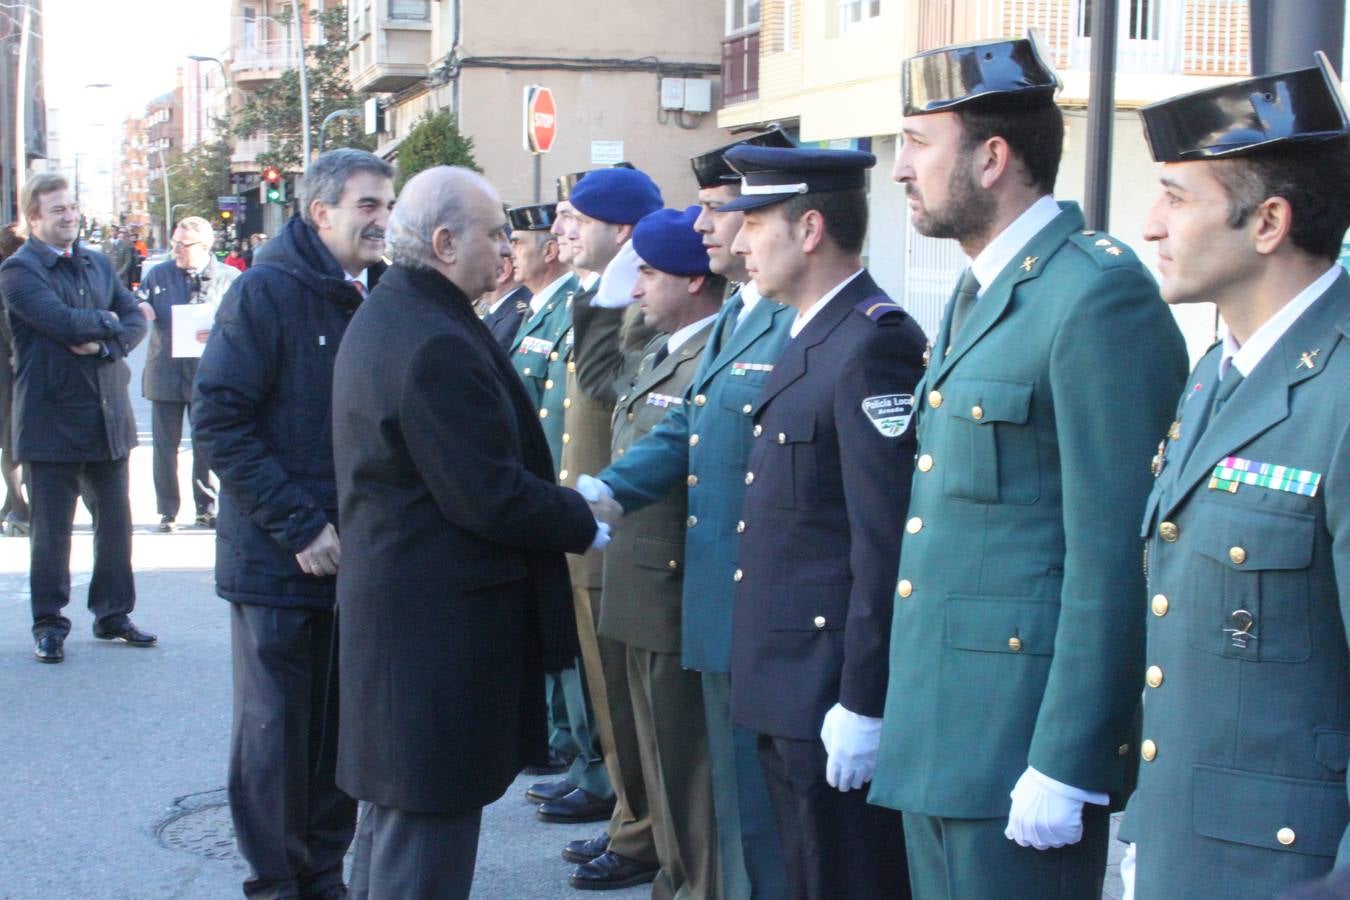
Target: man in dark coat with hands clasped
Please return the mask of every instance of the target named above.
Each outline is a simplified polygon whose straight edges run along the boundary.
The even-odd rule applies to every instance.
[[[407,184],[389,225],[390,271],[353,321],[335,364],[333,427],[343,539],[347,549],[339,576],[341,708],[337,783],[370,806],[358,833],[352,896],[453,899],[470,894],[482,807],[499,798],[524,766],[547,759],[544,671],[574,658],[578,651],[564,551],[579,553],[608,543],[608,532],[578,493],[555,485],[551,455],[534,407],[505,355],[469,301],[490,288],[501,259],[509,253],[501,202],[486,180],[464,169],[441,167],[421,172]],[[612,501],[596,511],[612,519]]]

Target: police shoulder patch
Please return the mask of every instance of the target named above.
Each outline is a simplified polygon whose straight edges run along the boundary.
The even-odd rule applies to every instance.
[[[890,438],[898,437],[906,431],[913,414],[913,394],[889,394],[867,397],[862,401],[861,408],[874,426],[884,436]]]
[[[856,311],[874,321],[879,321],[886,316],[905,312],[902,306],[882,296],[873,296],[855,305]]]

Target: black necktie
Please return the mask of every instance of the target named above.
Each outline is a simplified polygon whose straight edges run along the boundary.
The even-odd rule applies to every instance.
[[[1210,412],[1209,421],[1212,421],[1226,403],[1238,386],[1243,380],[1244,376],[1230,363],[1228,371],[1221,380],[1215,394]]]
[[[980,285],[972,270],[968,267],[963,273],[952,302],[951,326],[948,341],[949,346],[955,343],[960,332],[976,302]]]
[[[666,359],[669,354],[668,343],[664,345],[656,352],[653,363],[653,369],[660,366],[662,362]]]

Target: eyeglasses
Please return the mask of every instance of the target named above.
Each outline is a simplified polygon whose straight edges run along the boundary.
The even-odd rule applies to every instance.
[[[172,241],[172,249],[188,249],[194,247],[201,247],[206,245],[199,242],[186,243],[178,241]]]

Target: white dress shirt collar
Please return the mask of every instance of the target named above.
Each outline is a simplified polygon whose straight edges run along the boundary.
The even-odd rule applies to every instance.
[[[789,331],[790,339],[795,338],[820,311],[831,300],[861,274],[865,271],[861,268],[837,285],[804,311],[799,312]]]
[[[1219,378],[1224,377],[1231,362],[1244,377],[1248,376],[1293,324],[1331,287],[1343,270],[1339,264],[1333,264],[1325,273],[1306,287],[1265,322],[1240,347],[1225,326],[1223,341],[1223,349],[1219,367]]]
[[[986,246],[969,264],[980,285],[979,295],[983,295],[987,288],[1032,239],[1062,211],[1052,196],[1047,194],[1039,198],[992,240]]]
[[[699,332],[703,328],[708,325],[716,318],[716,313],[681,328],[671,334],[666,343],[667,354],[673,354]]]
[[[554,295],[571,276],[570,272],[563,275],[547,286],[544,290],[537,294],[533,295],[530,301],[531,315],[536,314]]]

